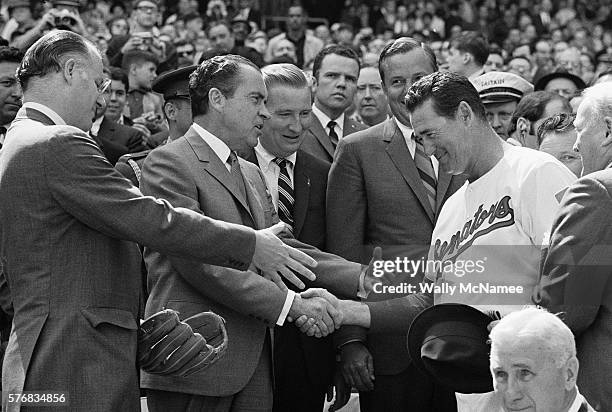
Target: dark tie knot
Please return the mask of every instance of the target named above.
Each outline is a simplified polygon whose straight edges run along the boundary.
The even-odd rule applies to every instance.
[[[338,124],[334,121],[329,121],[327,125],[327,128],[333,130],[336,128],[334,127]]]
[[[281,158],[277,157],[276,159],[275,157],[273,161],[282,169],[285,168],[286,164],[287,164],[287,160],[285,158]]]
[[[7,131],[7,129],[5,127],[1,126],[0,127],[0,135],[5,135]]]

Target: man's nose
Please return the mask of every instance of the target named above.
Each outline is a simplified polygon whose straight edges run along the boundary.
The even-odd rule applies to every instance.
[[[259,111],[259,115],[263,117],[265,120],[270,119],[271,116],[265,104],[262,104],[261,108]]]

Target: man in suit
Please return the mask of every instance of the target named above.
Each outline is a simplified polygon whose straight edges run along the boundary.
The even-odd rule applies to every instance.
[[[400,38],[385,47],[380,56],[379,65],[383,85],[394,118],[341,140],[329,175],[327,199],[327,243],[329,251],[354,261],[366,261],[374,246],[382,246],[384,259],[403,257],[416,261],[426,257],[437,214],[444,202],[464,181],[459,177],[454,177],[437,168],[437,161],[424,155],[422,147],[413,137],[408,114],[402,102],[407,90],[417,79],[438,70],[434,52],[412,38]],[[429,378],[420,374],[410,362],[405,343],[410,320],[419,310],[411,314],[399,313],[385,302],[391,297],[379,293],[371,298],[376,301],[368,305],[372,320],[370,329],[342,327],[334,336],[341,355],[340,367],[348,385],[356,387],[360,392],[361,411],[410,410],[434,410],[434,385]],[[423,273],[417,273],[411,278],[397,277],[397,281],[416,284],[422,279]],[[400,318],[404,324],[392,331],[384,329]],[[445,394],[452,404],[449,394],[441,393],[437,397],[440,405],[444,405]]]
[[[314,85],[314,102],[312,108],[313,115],[310,127],[302,143],[301,149],[324,161],[331,163],[337,146],[342,137],[366,128],[367,127],[351,119],[344,113],[352,103],[355,95],[360,68],[360,62],[356,53],[348,47],[339,45],[331,45],[322,49],[315,58],[313,69]]]
[[[300,262],[315,264],[312,259],[282,243],[273,230],[255,231],[251,228],[214,220],[189,210],[173,207],[166,201],[144,196],[111,166],[88,134],[96,103],[109,83],[104,79],[102,59],[95,46],[79,35],[68,31],[53,31],[39,39],[27,52],[16,75],[24,92],[24,103],[8,133],[0,159],[0,261],[11,295],[14,312],[13,328],[3,365],[3,410],[20,410],[20,401],[9,402],[9,395],[30,391],[59,392],[68,397],[70,410],[119,411],[139,411],[139,394],[136,364],[136,344],[138,323],[140,255],[136,242],[173,255],[244,270],[253,264],[271,275],[290,272],[289,266],[308,276],[313,275]]]
[[[612,235],[609,211],[612,182],[612,145],[612,94],[606,82],[586,89],[574,122],[578,136],[575,146],[583,159],[583,177],[567,189],[552,227],[549,249],[543,265],[541,281],[534,300],[555,313],[561,311],[565,313],[564,320],[575,334],[580,365],[579,388],[598,411],[612,411],[612,389],[608,380],[612,373],[612,349],[609,342],[612,331],[612,264],[609,258]]]
[[[305,299],[280,283],[274,283],[252,270],[241,272],[208,265],[158,252],[152,248],[145,248],[145,258],[147,262],[150,294],[145,313],[152,314],[163,308],[174,308],[185,316],[205,310],[213,310],[225,318],[231,343],[224,358],[202,373],[185,378],[172,378],[143,374],[142,384],[148,391],[148,402],[150,411],[187,410],[243,411],[259,410],[266,411],[272,409],[272,375],[270,334],[267,327],[284,324],[288,316],[293,319],[305,314],[317,320],[323,336],[333,330],[339,319],[332,320],[335,309],[319,298]],[[144,193],[160,196],[174,203],[209,216],[258,228],[268,226],[278,219],[262,173],[256,166],[237,157],[235,151],[242,153],[256,145],[264,121],[269,115],[264,105],[266,91],[261,73],[256,65],[240,55],[216,56],[202,63],[189,79],[194,122],[184,137],[153,151],[145,161],[141,186]],[[317,283],[343,296],[355,297],[362,288],[364,270],[361,265],[327,254],[287,236],[285,241],[304,250],[319,262],[316,269]]]
[[[146,149],[145,142],[145,137],[141,131],[135,128],[121,124],[110,119],[105,115],[108,108],[108,104],[115,104],[117,93],[121,93],[121,89],[117,89],[113,84],[111,78],[111,84],[106,90],[103,95],[104,99],[99,99],[90,131],[90,135],[96,140],[107,159],[112,165],[116,165],[118,158],[127,153],[139,152]]]
[[[246,159],[258,165],[264,176],[280,219],[292,226],[294,236],[301,241],[324,251],[325,247],[325,201],[329,164],[299,149],[311,120],[311,92],[306,78],[299,68],[291,64],[276,64],[265,67],[262,71],[268,95],[266,105],[271,117],[264,122],[263,132],[256,147]],[[318,339],[304,335],[292,323],[275,329],[274,338],[274,372],[275,378],[274,411],[290,411],[322,411],[327,387],[331,382],[334,362],[334,353],[331,337]]]

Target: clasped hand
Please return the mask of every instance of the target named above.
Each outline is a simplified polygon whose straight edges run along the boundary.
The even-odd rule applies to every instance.
[[[292,306],[289,313],[289,319],[295,319],[295,324],[301,331],[309,336],[322,337],[326,336],[342,326],[343,319],[343,314],[339,307],[339,301],[336,297],[326,290],[321,288],[313,288],[296,295]]]

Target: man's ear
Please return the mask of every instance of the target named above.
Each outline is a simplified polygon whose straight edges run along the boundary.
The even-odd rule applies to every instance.
[[[474,117],[473,111],[467,102],[461,101],[457,109],[456,115],[456,119],[461,122],[465,124],[466,126],[470,126]]]
[[[605,129],[605,137],[602,143],[602,146],[607,146],[612,144],[612,116],[604,116]]]
[[[568,391],[572,390],[576,385],[579,368],[579,363],[576,357],[572,356],[566,363],[563,367],[564,371],[565,371],[564,376],[564,381],[565,389]]]
[[[465,52],[464,51],[462,58],[464,66],[465,65],[467,65],[472,59],[473,61],[473,56],[471,53]]]
[[[76,60],[72,58],[69,58],[64,64],[63,73],[65,80],[69,83],[67,84],[71,85],[73,81],[76,74],[76,69],[78,64]]]
[[[225,105],[226,99],[226,98],[222,92],[217,88],[211,88],[211,89],[208,94],[209,104],[210,107],[218,111],[222,110]]]

